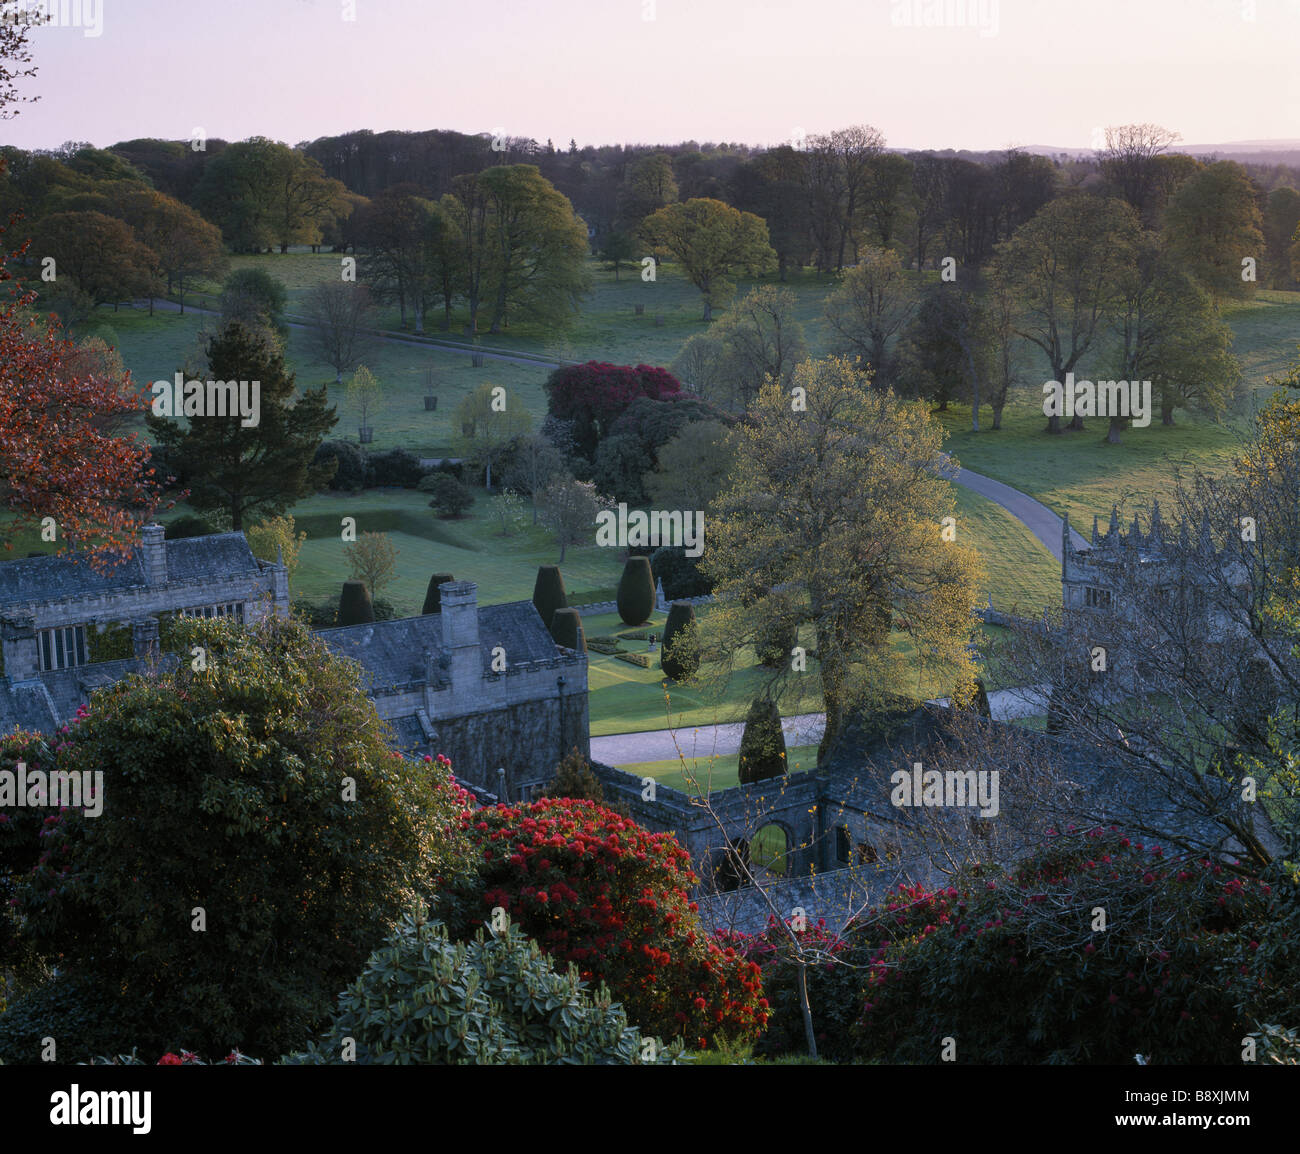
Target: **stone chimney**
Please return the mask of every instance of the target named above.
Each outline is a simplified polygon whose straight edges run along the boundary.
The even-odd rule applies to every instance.
[[[150,523],[142,527],[142,544],[143,562],[146,584],[150,586],[164,586],[168,579],[166,557],[165,533],[163,525],[156,523]]]
[[[476,687],[482,679],[482,665],[479,647],[479,632],[476,582],[454,581],[440,584],[442,649],[449,655],[452,685],[454,693],[463,693]]]

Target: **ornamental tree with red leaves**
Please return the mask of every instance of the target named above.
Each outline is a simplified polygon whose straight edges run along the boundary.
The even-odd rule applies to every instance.
[[[11,513],[9,533],[52,516],[60,539],[81,543],[87,556],[102,565],[130,551],[140,525],[150,518],[159,503],[159,484],[150,465],[151,449],[137,434],[116,435],[115,425],[124,415],[149,408],[149,394],[135,386],[129,377],[76,371],[76,349],[52,320],[38,321],[29,314],[38,294],[19,286],[0,301],[0,501]],[[0,282],[13,279],[7,265],[27,251],[27,242],[7,252],[8,241],[0,241]],[[13,232],[16,216],[0,234]]]
[[[916,891],[897,895],[852,931],[857,946],[868,945],[856,1057],[890,1062],[937,1063],[946,1037],[956,1038],[958,1061],[976,1064],[1129,1064],[1141,1053],[1152,1064],[1241,1063],[1244,1038],[1266,1023],[1294,1023],[1294,990],[1300,982],[1300,937],[1293,883],[1239,876],[1228,862],[1178,859],[1162,847],[1134,841],[1113,829],[1058,834],[1016,870],[970,872],[934,895]]]
[[[573,422],[575,452],[589,459],[593,457],[601,438],[609,433],[614,422],[641,396],[660,401],[682,392],[681,382],[665,369],[646,365],[631,367],[593,361],[578,365],[563,366],[552,373],[547,382],[549,415]]]
[[[477,853],[477,869],[443,893],[436,910],[455,936],[468,941],[499,906],[556,960],[574,962],[584,980],[605,983],[643,1032],[681,1039],[698,1049],[725,1040],[753,1041],[767,1022],[758,967],[742,959],[733,947],[713,941],[701,926],[687,889],[696,883],[687,854],[670,834],[653,833],[591,800],[545,799],[517,807],[501,806],[465,813],[463,827]]]

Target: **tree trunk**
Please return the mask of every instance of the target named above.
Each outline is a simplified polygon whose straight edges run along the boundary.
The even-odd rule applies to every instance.
[[[1002,415],[1002,409],[1000,406],[993,409],[993,417],[992,428],[995,432],[1001,429]]]
[[[1071,421],[1067,428],[1072,431],[1085,431],[1084,419],[1080,416],[1076,414]]]
[[[798,996],[801,1014],[803,1021],[809,1056],[815,1060],[818,1056],[816,1041],[807,990],[806,969],[806,961],[800,958],[797,962],[796,976]]]
[[[1108,443],[1117,445],[1121,443],[1121,436],[1123,429],[1123,422],[1125,418],[1112,415],[1109,420],[1107,435],[1106,439]]]
[[[1052,415],[1048,417],[1048,423],[1046,427],[1045,432],[1051,435],[1060,435],[1063,431],[1061,427],[1059,415]]]

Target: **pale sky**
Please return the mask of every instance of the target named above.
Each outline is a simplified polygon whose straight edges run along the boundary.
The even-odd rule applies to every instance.
[[[360,128],[490,131],[583,144],[710,140],[770,144],[855,123],[872,123],[893,147],[994,149],[1015,145],[1090,146],[1103,126],[1148,121],[1179,131],[1187,144],[1300,137],[1300,0],[680,0],[43,0],[60,13],[60,24],[35,31],[31,38],[38,76],[20,89],[42,99],[0,126],[0,141],[32,149],[83,139],[101,146],[136,137],[189,138],[195,129],[233,141],[259,134],[292,143]],[[923,25],[933,12],[948,16],[941,26]]]

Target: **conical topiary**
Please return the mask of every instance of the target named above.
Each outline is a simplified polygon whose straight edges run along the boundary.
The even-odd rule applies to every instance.
[[[538,570],[532,601],[547,629],[550,630],[553,616],[556,610],[567,607],[567,596],[561,572],[556,565],[541,565]]]
[[[780,715],[775,703],[769,699],[759,698],[753,701],[747,716],[739,750],[739,782],[746,784],[780,776],[787,772],[786,749]]]
[[[679,682],[689,679],[698,671],[700,661],[694,609],[689,603],[675,601],[670,608],[662,639],[661,668],[667,677]]]
[[[627,625],[638,626],[648,621],[655,604],[655,588],[649,558],[644,556],[628,558],[618,586],[616,597],[617,610],[622,621]]]
[[[556,610],[552,616],[551,633],[554,640],[557,644],[584,654],[587,652],[584,631],[580,615],[576,609],[566,607]]]
[[[982,679],[975,679],[975,692],[972,707],[980,716],[991,719],[991,706],[985,685]]]
[[[337,623],[340,627],[374,622],[375,618],[372,603],[364,583],[356,580],[344,581],[340,598]]]
[[[435,573],[430,578],[422,611],[423,615],[435,614],[440,612],[440,604],[441,600],[440,585],[454,581],[454,575],[446,573]]]

